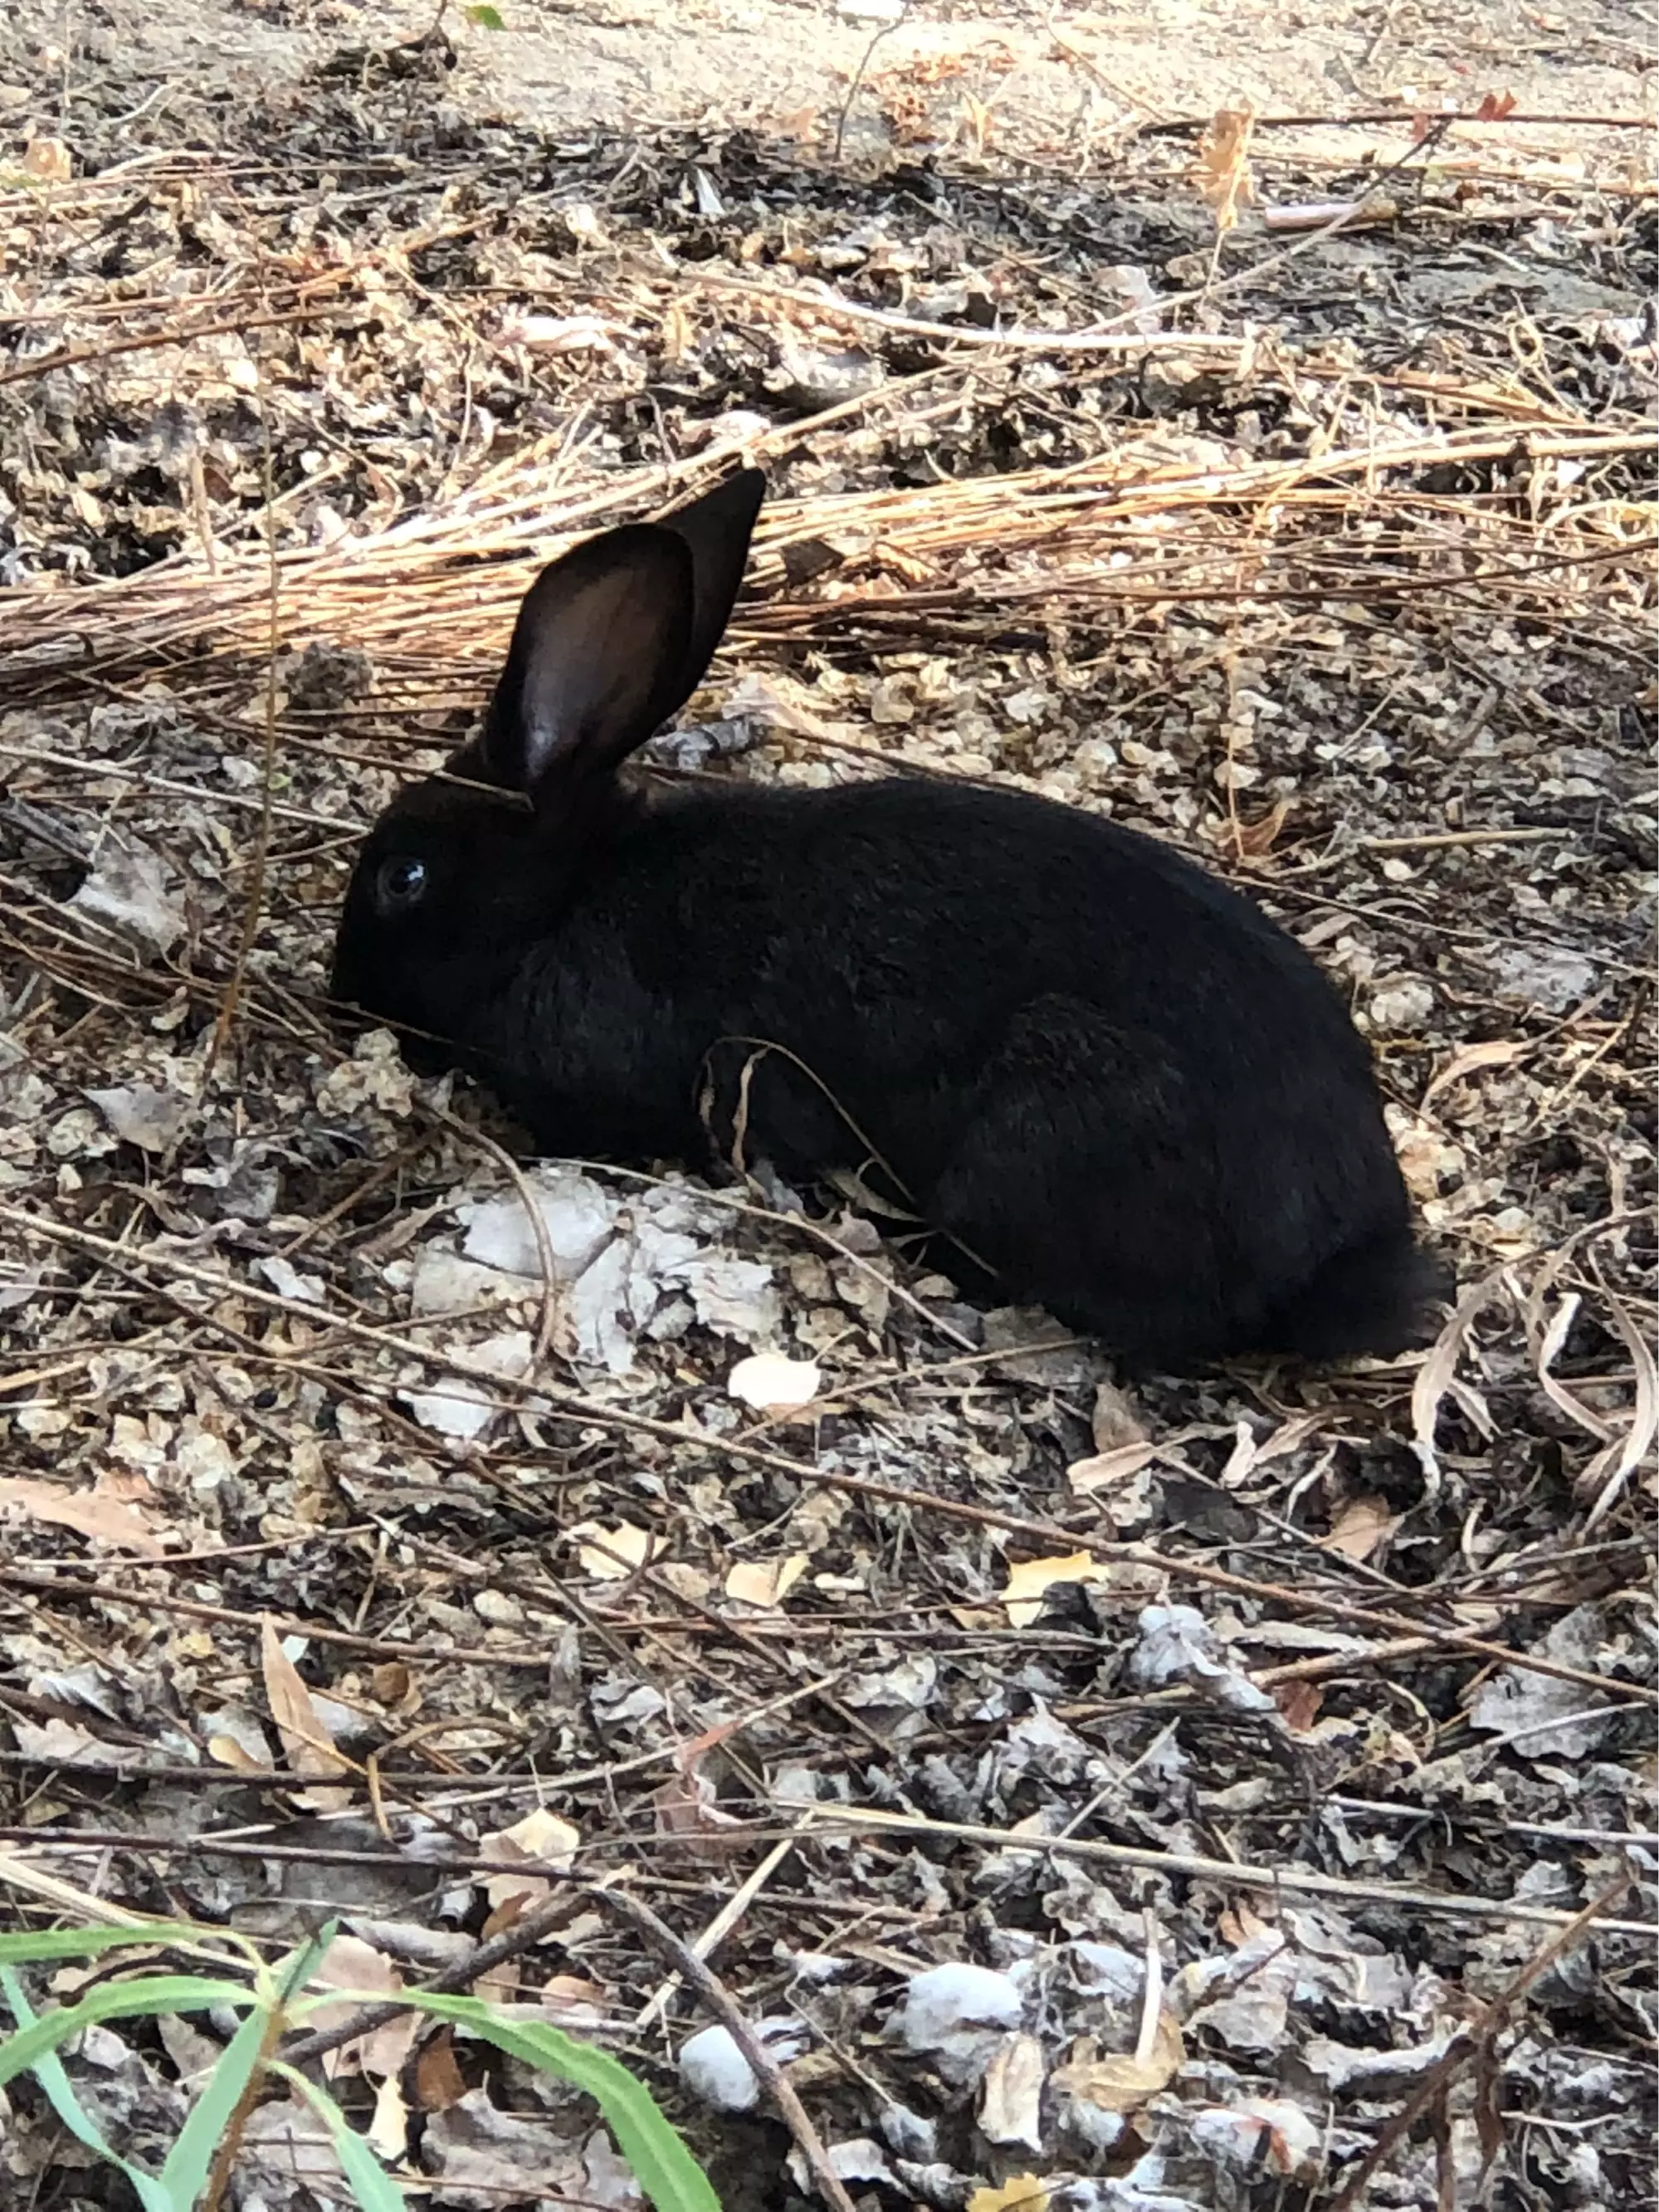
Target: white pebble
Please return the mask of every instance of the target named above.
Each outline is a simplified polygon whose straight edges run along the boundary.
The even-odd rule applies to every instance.
[[[678,2057],[681,2078],[687,2089],[716,2110],[734,2113],[751,2110],[760,2100],[760,2083],[730,2031],[717,2024],[693,2034],[681,2048]],[[800,2054],[807,2040],[799,2021],[789,2016],[774,2016],[757,2022],[756,2033],[766,2050],[781,2066]]]

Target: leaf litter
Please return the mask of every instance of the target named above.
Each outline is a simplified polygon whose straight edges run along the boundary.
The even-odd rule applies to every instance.
[[[1541,141],[1489,94],[1480,123],[1299,133],[1227,91],[1201,117],[1024,148],[947,51],[868,78],[895,144],[880,163],[830,159],[831,118],[548,134],[440,102],[442,38],[199,101],[180,83],[135,122],[131,76],[86,50],[69,126],[40,47],[6,46],[0,119],[21,118],[0,285],[0,866],[7,892],[0,1161],[5,1768],[20,1873],[145,1906],[159,1869],[183,1908],[289,1942],[325,1902],[356,1989],[453,1973],[605,2041],[651,2078],[738,2212],[810,2198],[817,2168],[685,1968],[707,1956],[862,2203],[1164,2211],[1337,2203],[1380,2154],[1379,2203],[1589,2207],[1634,2201],[1651,2168],[1653,1782],[1652,199],[1626,131]],[[902,1224],[823,1194],[501,1158],[515,1139],[477,1095],[412,1078],[386,1036],[340,1040],[322,998],[326,946],[355,831],[467,729],[528,574],[571,536],[644,513],[739,451],[773,476],[750,588],[706,694],[652,753],[658,769],[824,784],[888,766],[1012,781],[1153,830],[1250,887],[1331,968],[1376,1048],[1401,1157],[1462,1299],[1422,1361],[1127,1385],[1042,1316],[979,1311],[907,1258]],[[580,2099],[458,2040],[365,2035],[341,2019],[336,2084],[437,2204],[640,2199]],[[161,2028],[106,2035],[73,2063],[129,2125],[177,2125],[180,2079],[212,2058]],[[326,2139],[298,2102],[254,2112],[244,2154],[266,2203],[343,2203]],[[228,1050],[212,1048],[269,801],[270,865]],[[686,1957],[656,1959],[606,1900],[617,1886],[653,1905]],[[57,2139],[25,2098],[9,2154],[46,2170]],[[283,646],[268,666],[267,447]],[[1109,74],[1109,47],[1071,26],[1055,48]]]

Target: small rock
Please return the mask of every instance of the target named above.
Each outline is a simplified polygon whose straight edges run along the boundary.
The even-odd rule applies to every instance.
[[[737,1363],[727,1379],[728,1395],[761,1411],[795,1408],[807,1404],[815,1397],[820,1386],[820,1370],[816,1362],[791,1359],[779,1354],[754,1354]]]
[[[751,2110],[760,2100],[760,2083],[727,2027],[717,2024],[696,2033],[681,2048],[678,2061],[682,2081],[691,2093],[718,2111],[735,2113]],[[758,2021],[756,2031],[766,2051],[782,2065],[800,2054],[807,2040],[799,2021],[787,2016],[774,2016]]]

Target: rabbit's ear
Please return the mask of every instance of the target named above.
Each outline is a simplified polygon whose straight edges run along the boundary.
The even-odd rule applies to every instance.
[[[659,526],[674,532],[690,550],[695,582],[691,628],[679,691],[664,714],[675,713],[700,684],[727,623],[743,575],[755,522],[767,488],[767,478],[760,469],[742,469],[695,501],[661,518]]]
[[[693,627],[694,570],[691,550],[676,532],[658,526],[631,526],[608,532],[574,548],[541,573],[522,605],[484,732],[482,751],[490,780],[534,796],[550,775],[607,773],[649,737],[687,694],[682,679]]]

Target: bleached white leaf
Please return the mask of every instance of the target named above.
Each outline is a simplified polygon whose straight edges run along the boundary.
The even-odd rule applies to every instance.
[[[704,1253],[673,1270],[671,1279],[687,1290],[702,1325],[744,1341],[763,1341],[775,1334],[782,1322],[782,1303],[771,1268],[762,1264],[716,1253]]]
[[[499,1412],[500,1399],[482,1379],[468,1376],[445,1376],[428,1389],[404,1394],[404,1401],[420,1425],[458,1441],[471,1441],[483,1433]],[[519,1330],[489,1338],[475,1346],[465,1347],[468,1361],[509,1381],[520,1380],[529,1370],[533,1346],[527,1331]]]
[[[27,1264],[17,1260],[0,1260],[0,1312],[11,1310],[26,1304],[37,1294],[45,1279],[45,1267],[40,1262]]]
[[[167,889],[166,867],[157,856],[137,841],[130,839],[121,845],[111,843],[68,902],[93,919],[158,955],[165,955],[181,934],[185,925],[182,904]]]
[[[1188,1683],[1220,1703],[1238,1711],[1265,1715],[1277,1711],[1273,1698],[1224,1656],[1209,1624],[1196,1608],[1181,1604],[1145,1607],[1137,1621],[1140,1640],[1130,1661],[1130,1674],[1138,1686],[1155,1690]]]
[[[166,1152],[178,1139],[191,1109],[191,1102],[173,1089],[146,1084],[134,1084],[88,1091],[85,1095],[97,1107],[118,1138],[156,1155]]]
[[[459,1313],[502,1302],[537,1296],[540,1286],[536,1281],[468,1260],[441,1244],[423,1245],[414,1261],[409,1291],[411,1311],[417,1315]]]
[[[980,2081],[1008,2032],[1021,2027],[1024,1999],[1019,1987],[1008,1976],[969,1962],[948,1962],[914,1976],[893,2021],[894,2032],[909,2051],[927,2056],[945,2076],[962,2087]]]
[[[612,327],[598,316],[588,314],[558,317],[514,310],[503,318],[501,335],[505,343],[521,344],[533,350],[557,353],[572,353],[614,350],[615,335]]]
[[[1563,1013],[1593,992],[1598,972],[1589,961],[1564,947],[1521,943],[1504,945],[1495,951],[1489,961],[1501,995],[1510,1000],[1528,1001],[1548,1013]]]
[[[1194,2142],[1221,2162],[1243,2172],[1292,2177],[1312,2166],[1323,2137],[1323,2126],[1299,2106],[1284,2100],[1246,2096],[1236,2106],[1201,2107],[1193,2114],[1190,2124]]]
[[[624,1580],[652,1555],[653,1541],[651,1532],[625,1520],[609,1526],[589,1521],[574,1524],[566,1534],[578,1543],[578,1559],[583,1571],[599,1580]]]
[[[979,2127],[988,2141],[1006,2146],[1024,2145],[1039,2153],[1043,2148],[1041,2110],[1047,2069],[1042,2046],[1037,2038],[1022,2032],[1007,2036],[994,2054],[982,2081]]]
[[[544,1170],[530,1178],[530,1188],[544,1229],[556,1280],[574,1280],[598,1254],[616,1230],[613,1205],[601,1187],[575,1170]],[[539,1245],[520,1194],[515,1189],[489,1200],[461,1206],[459,1212],[465,1229],[462,1249],[466,1259],[508,1273],[539,1280],[543,1272]]]
[[[267,1255],[256,1261],[255,1271],[281,1296],[296,1303],[319,1305],[326,1302],[326,1285],[321,1277],[301,1273],[281,1255]]]
[[[580,1363],[602,1367],[615,1374],[626,1373],[634,1364],[632,1308],[637,1287],[634,1281],[635,1253],[629,1240],[617,1239],[600,1252],[563,1294],[563,1312],[571,1333],[573,1357]]]

